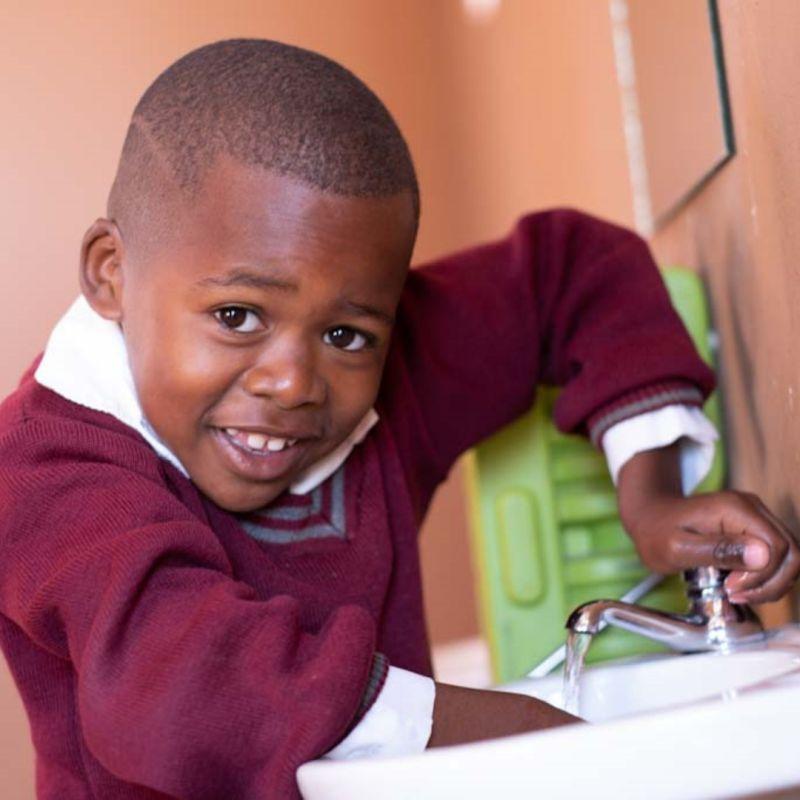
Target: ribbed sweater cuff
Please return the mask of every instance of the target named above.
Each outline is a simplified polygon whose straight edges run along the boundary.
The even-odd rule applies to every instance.
[[[381,653],[376,652],[373,657],[372,665],[367,683],[359,706],[354,719],[350,727],[349,731],[358,724],[371,707],[377,698],[385,682],[388,672],[389,666],[389,662],[387,657]]]
[[[704,400],[704,396],[700,389],[692,384],[678,381],[653,384],[626,394],[599,409],[589,417],[587,424],[590,439],[595,446],[602,447],[602,437],[610,427],[627,419],[674,404],[702,407]]]

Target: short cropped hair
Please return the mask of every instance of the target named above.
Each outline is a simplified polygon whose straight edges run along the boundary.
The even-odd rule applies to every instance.
[[[419,214],[419,191],[413,163],[406,143],[395,121],[378,97],[351,72],[323,55],[275,41],[254,39],[234,39],[208,44],[187,54],[163,71],[145,92],[134,110],[108,203],[109,216],[119,221],[145,215],[166,194],[164,170],[185,195],[196,191],[217,157],[225,154],[242,163],[275,171],[334,194],[378,198],[409,190],[417,219]]]

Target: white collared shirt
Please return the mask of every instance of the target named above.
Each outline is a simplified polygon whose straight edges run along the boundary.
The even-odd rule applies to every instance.
[[[119,325],[98,315],[81,295],[54,328],[34,377],[39,384],[82,406],[109,414],[138,432],[159,455],[189,477],[187,470],[157,435],[143,414],[132,376],[123,335]],[[326,754],[325,758],[340,759],[422,753],[431,735],[435,685],[431,678],[390,666],[384,686],[371,708],[343,741]],[[681,440],[681,467],[684,493],[688,494],[701,482],[711,467],[717,432],[699,408],[674,405],[627,419],[609,428],[603,439],[604,452],[615,484],[624,464],[636,454]],[[371,408],[348,438],[332,452],[306,470],[289,488],[293,494],[306,494],[321,484],[340,466],[378,420],[376,411]]]

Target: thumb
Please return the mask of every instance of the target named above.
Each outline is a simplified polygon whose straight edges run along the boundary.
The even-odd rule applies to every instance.
[[[678,568],[683,569],[699,566],[711,566],[728,570],[746,570],[751,571],[763,569],[768,565],[770,558],[770,549],[767,543],[760,538],[743,534],[711,533],[702,532],[693,528],[683,528],[673,544]]]

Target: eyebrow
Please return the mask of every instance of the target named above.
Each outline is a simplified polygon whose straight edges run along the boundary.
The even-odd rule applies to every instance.
[[[391,327],[395,321],[393,316],[373,306],[348,300],[341,300],[340,306],[356,316],[368,316],[379,320]]]
[[[246,268],[239,267],[230,270],[223,276],[209,276],[198,281],[196,285],[216,287],[244,286],[261,289],[276,289],[287,292],[297,292],[299,287],[295,284],[272,275]],[[394,325],[395,320],[394,316],[369,304],[343,299],[338,303],[340,307],[356,316],[369,317],[376,319],[390,326]]]
[[[212,276],[202,279],[196,283],[200,286],[225,287],[236,286],[245,286],[262,289],[276,289],[289,292],[298,292],[298,285],[271,275],[244,268],[234,268],[221,277]]]

